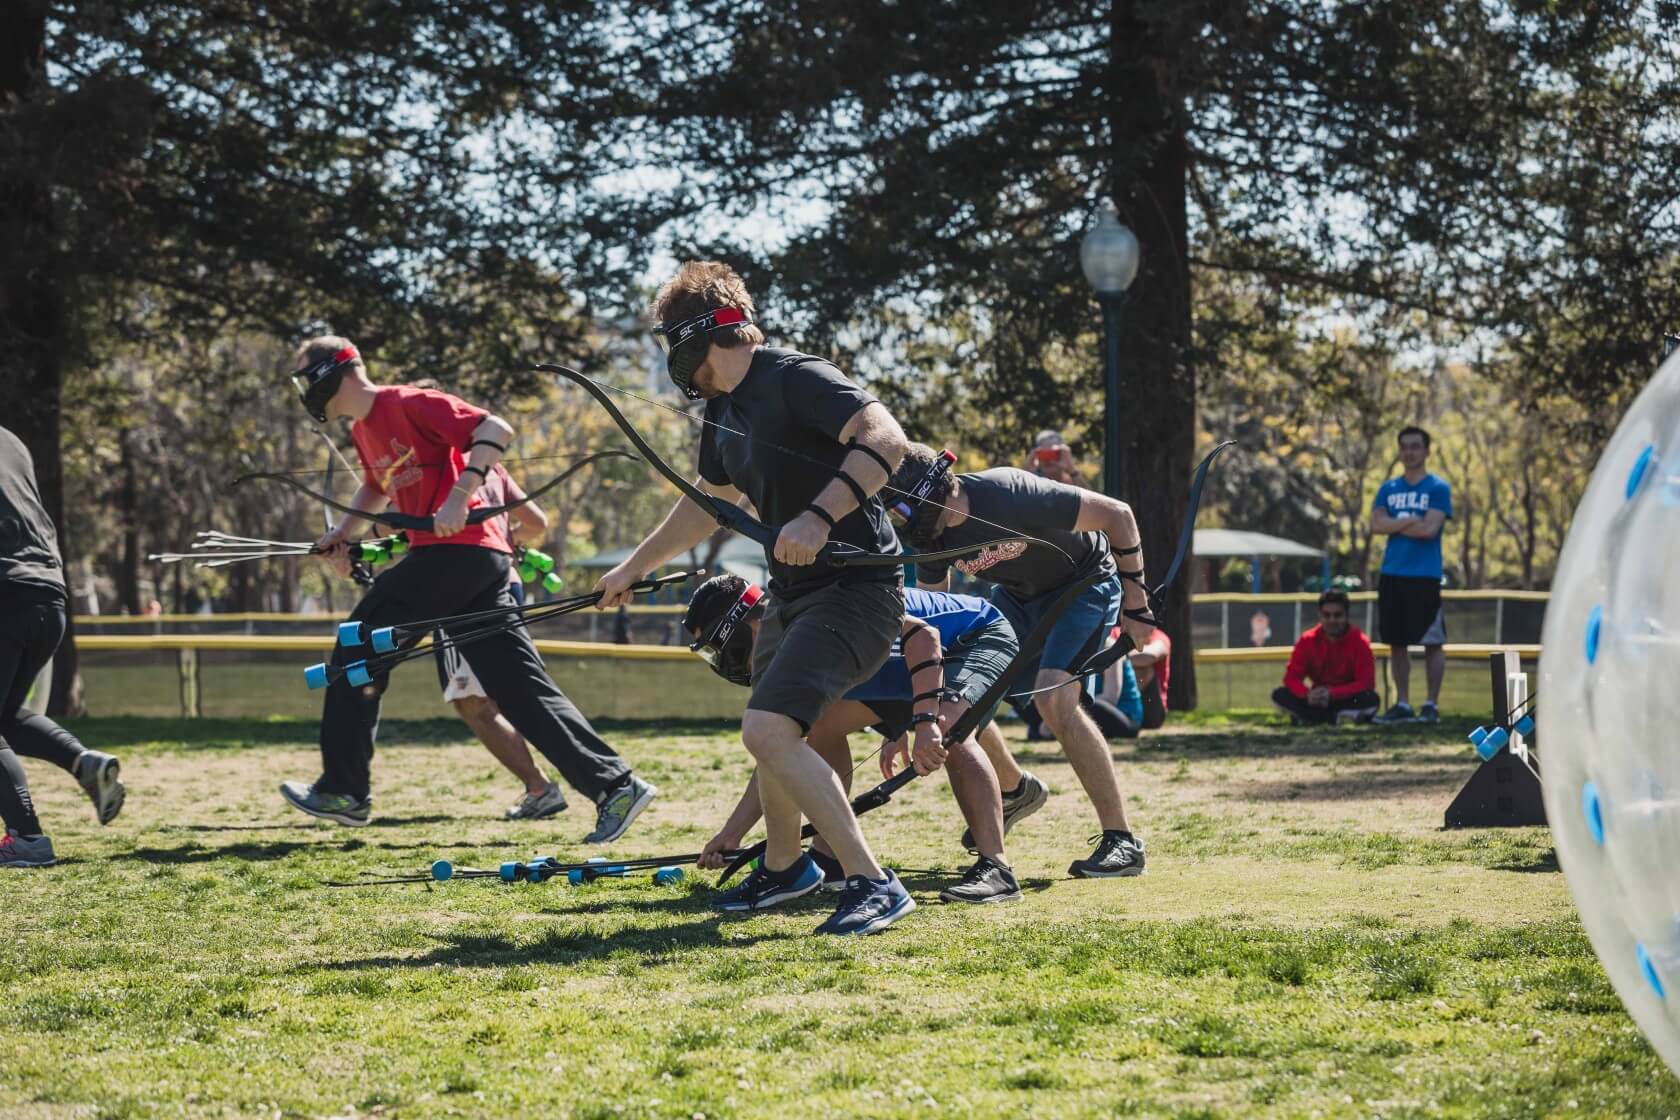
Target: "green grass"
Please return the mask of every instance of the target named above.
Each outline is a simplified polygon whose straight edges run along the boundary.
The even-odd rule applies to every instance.
[[[1056,794],[1010,837],[1027,901],[985,910],[941,908],[933,894],[966,860],[954,841],[961,827],[943,780],[917,782],[865,822],[877,848],[902,870],[923,907],[881,938],[842,944],[808,935],[825,911],[816,902],[741,920],[714,915],[704,881],[659,888],[643,877],[579,888],[474,882],[333,891],[322,881],[421,868],[440,854],[476,867],[540,852],[574,856],[592,821],[583,806],[535,827],[495,819],[516,790],[453,722],[386,723],[375,767],[378,823],[363,830],[335,829],[291,814],[272,792],[278,779],[315,773],[314,725],[298,721],[91,719],[75,726],[86,741],[122,752],[132,797],[122,818],[102,831],[62,774],[28,764],[63,863],[50,871],[8,873],[0,888],[10,935],[0,946],[0,1116],[25,1118],[191,1116],[920,1116],[1644,1116],[1680,1113],[1680,1090],[1622,1011],[1579,926],[1543,829],[1442,832],[1441,811],[1472,766],[1458,727],[1294,732],[1267,718],[1189,720],[1116,751],[1132,811],[1149,844],[1150,874],[1134,881],[1073,882],[1063,874],[1093,827],[1068,767],[1038,744],[1017,744]],[[610,738],[666,792],[611,855],[694,850],[743,780],[743,753],[729,731],[699,722],[679,728],[617,725]]]

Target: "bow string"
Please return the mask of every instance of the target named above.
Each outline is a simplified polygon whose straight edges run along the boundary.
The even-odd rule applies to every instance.
[[[229,485],[230,490],[247,482],[258,481],[278,482],[333,510],[399,530],[430,532],[434,526],[433,515],[415,515],[394,511],[364,511],[337,500],[298,481],[291,472],[252,472],[234,479]],[[542,485],[526,493],[524,497],[497,505],[478,507],[468,511],[467,524],[476,525],[538,499],[563,483],[585,467],[608,458],[637,459],[636,455],[621,449],[605,449],[584,454],[573,464]]]

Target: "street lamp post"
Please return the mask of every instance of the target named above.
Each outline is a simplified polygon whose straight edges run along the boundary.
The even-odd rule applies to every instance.
[[[1080,245],[1080,263],[1085,276],[1096,294],[1103,311],[1105,342],[1105,422],[1104,491],[1117,499],[1121,492],[1120,446],[1120,310],[1125,293],[1135,278],[1139,261],[1138,241],[1132,231],[1120,223],[1112,203],[1105,203]]]

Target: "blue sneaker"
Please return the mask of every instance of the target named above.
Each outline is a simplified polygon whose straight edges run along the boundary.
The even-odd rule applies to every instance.
[[[871,880],[862,876],[855,876],[850,879],[838,908],[830,918],[817,928],[816,932],[839,935],[867,935],[882,931],[916,908],[916,903],[893,872],[889,870],[884,881]]]
[[[760,866],[755,867],[739,886],[722,894],[714,904],[717,909],[728,912],[748,912],[765,909],[803,896],[817,890],[823,885],[824,877],[822,869],[807,855],[802,855],[798,861],[782,872],[771,872]]]

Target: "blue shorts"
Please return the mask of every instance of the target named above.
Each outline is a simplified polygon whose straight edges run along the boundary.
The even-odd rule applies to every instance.
[[[1015,691],[1030,691],[1037,672],[1046,668],[1071,672],[1102,648],[1111,629],[1118,621],[1123,587],[1118,576],[1112,576],[1093,585],[1080,595],[1054,625],[1036,662],[1024,668],[1015,681]],[[1061,591],[1053,591],[1031,600],[1022,601],[1001,587],[993,587],[989,597],[1009,621],[1020,641],[1024,641],[1046,611],[1060,597]]]

